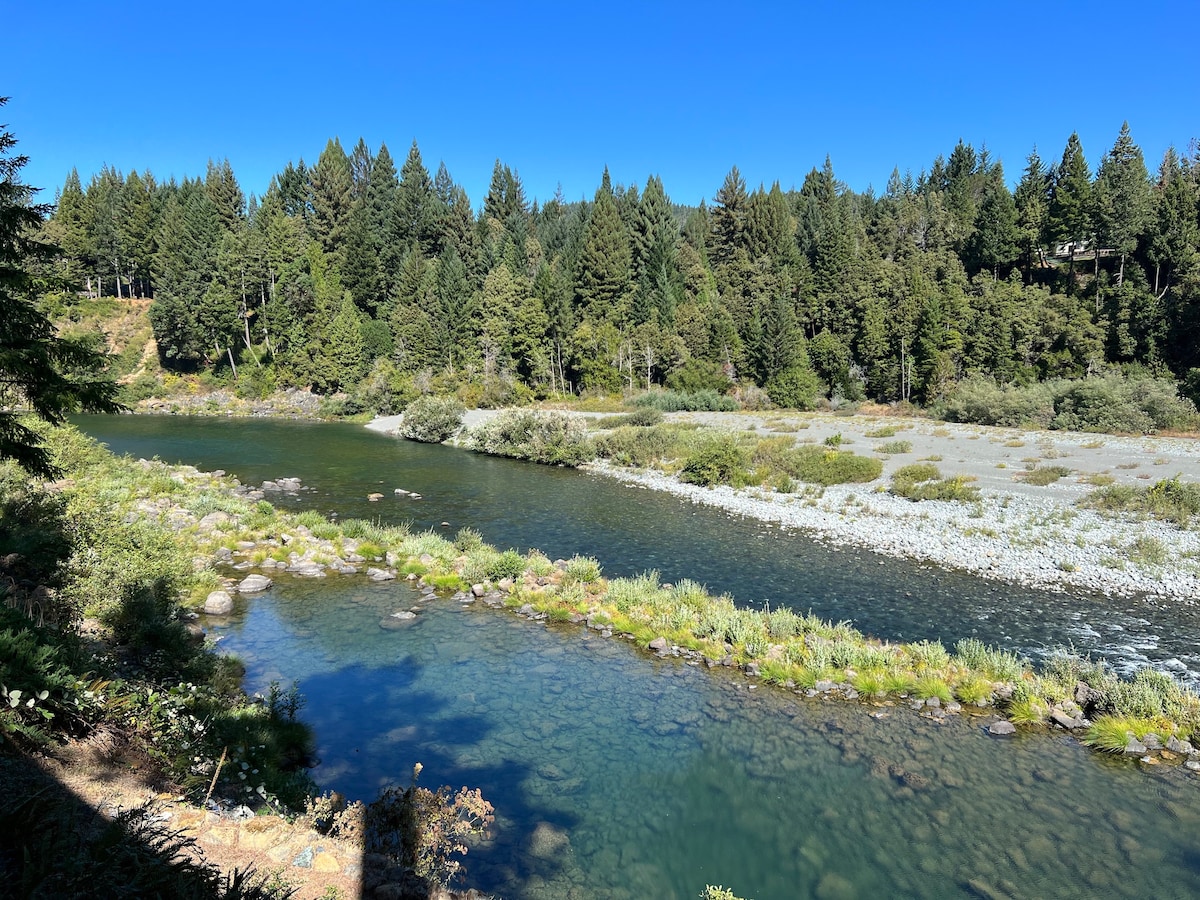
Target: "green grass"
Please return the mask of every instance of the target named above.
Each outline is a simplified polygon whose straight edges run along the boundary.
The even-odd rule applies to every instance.
[[[1071,474],[1072,470],[1064,466],[1035,466],[1034,468],[1018,475],[1017,478],[1025,483],[1040,486],[1045,486],[1053,483]]]
[[[968,479],[962,475],[944,479],[937,466],[927,462],[921,462],[902,467],[893,474],[890,493],[913,501],[934,500],[969,502],[978,502],[981,496],[978,489],[968,483]]]
[[[1188,527],[1192,518],[1200,512],[1200,485],[1182,481],[1177,477],[1164,479],[1148,487],[1114,484],[1094,490],[1081,504],[1106,512],[1115,513],[1139,513],[1173,523],[1183,528]]]

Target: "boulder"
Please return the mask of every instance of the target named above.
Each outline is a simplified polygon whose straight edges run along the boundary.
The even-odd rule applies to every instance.
[[[271,587],[273,583],[271,579],[261,574],[252,574],[243,579],[238,585],[237,590],[241,593],[251,593],[264,591]]]
[[[648,649],[657,652],[665,651],[669,646],[666,638],[660,636],[649,642]]]
[[[989,734],[1001,736],[1014,734],[1016,730],[1015,726],[1009,721],[1005,720],[1001,720],[991,724],[988,728]]]
[[[228,615],[233,609],[233,601],[231,596],[224,590],[218,590],[212,592],[208,595],[204,604],[203,611],[209,615],[217,615],[221,616]]]
[[[1148,752],[1148,747],[1131,734],[1130,734],[1123,752],[1127,755],[1131,755],[1142,756]]]
[[[228,514],[222,511],[214,511],[204,516],[197,524],[198,529],[204,531],[214,531],[233,521],[233,518]]]
[[[1180,740],[1177,736],[1172,735],[1168,740],[1166,745],[1168,749],[1174,752],[1186,755],[1190,755],[1196,752],[1190,742]]]

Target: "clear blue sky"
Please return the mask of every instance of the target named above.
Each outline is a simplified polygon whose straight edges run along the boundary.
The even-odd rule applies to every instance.
[[[559,182],[568,200],[592,195],[606,163],[616,183],[638,183],[657,172],[674,201],[691,204],[712,196],[736,163],[751,187],[778,179],[786,190],[830,154],[836,175],[853,188],[883,190],[893,166],[918,172],[963,139],[1001,159],[1012,183],[1035,143],[1045,161],[1057,161],[1071,131],[1077,130],[1093,170],[1127,118],[1153,172],[1169,144],[1183,151],[1200,133],[1200,81],[1194,60],[1200,23],[1198,0],[1062,3],[739,3],[327,2],[30,2],[8,4],[1,94],[12,98],[0,115],[31,160],[23,175],[49,199],[73,166],[85,181],[103,165],[151,170],[160,177],[203,174],[208,158],[229,158],[245,192],[260,192],[290,159],[314,162],[328,139],[337,134],[348,151],[361,135],[373,150],[385,140],[399,165],[415,137],[431,173],[442,159],[478,207],[497,157],[520,173],[529,198],[549,199]]]

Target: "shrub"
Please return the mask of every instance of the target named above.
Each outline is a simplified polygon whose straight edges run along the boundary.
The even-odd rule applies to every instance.
[[[1099,432],[1145,432],[1186,427],[1196,421],[1196,408],[1190,400],[1179,396],[1176,384],[1170,380],[1158,379],[1141,372],[1075,379],[1057,379],[1033,385],[1001,387],[987,377],[974,377],[963,380],[938,411],[946,420],[990,425],[1039,427]]]
[[[848,483],[865,483],[878,478],[884,468],[880,460],[856,455],[852,452],[807,446],[798,448],[789,455],[787,474],[803,482],[827,486]]]
[[[730,484],[743,474],[743,467],[746,462],[746,455],[732,435],[716,435],[707,439],[689,454],[685,461],[680,477],[682,481],[707,486],[719,484]]]
[[[599,426],[604,429],[613,429],[625,426],[644,427],[656,426],[663,421],[663,412],[655,407],[642,407],[629,414],[608,417],[600,421]]]
[[[468,435],[469,445],[478,452],[529,460],[543,464],[577,466],[594,458],[595,450],[587,434],[587,428],[582,419],[561,412],[520,409],[503,410],[490,420],[471,430]]]
[[[600,563],[594,557],[583,557],[576,555],[565,563],[563,584],[590,584],[599,580],[601,573]]]
[[[1064,466],[1053,466],[1043,467],[1039,466],[1018,476],[1023,482],[1038,486],[1045,486],[1053,483],[1070,474],[1072,470]]]
[[[455,435],[461,426],[464,409],[457,399],[448,397],[424,396],[412,402],[405,408],[399,434],[411,440],[432,443],[440,443]]]
[[[457,549],[465,553],[480,549],[484,543],[481,533],[473,528],[468,527],[464,527],[457,532],[455,537],[454,544]]]
[[[736,401],[711,389],[702,389],[690,393],[668,390],[649,391],[634,398],[631,404],[641,407],[652,407],[664,412],[693,411],[735,411],[738,407]]]
[[[1200,485],[1189,482],[1182,482],[1177,477],[1162,480],[1147,488],[1115,484],[1104,487],[1092,492],[1083,502],[1087,506],[1110,512],[1142,512],[1163,520],[1169,521],[1186,528],[1192,517],[1200,513]]]
[[[893,475],[893,482],[889,492],[913,501],[930,500],[957,501],[975,502],[981,498],[978,489],[968,484],[963,475],[944,479],[936,466],[928,463],[917,463],[898,469]]]
[[[825,392],[825,385],[810,367],[792,367],[774,376],[765,386],[766,391],[772,402],[781,407],[805,410],[815,409],[817,398]]]
[[[912,442],[905,440],[886,442],[875,448],[877,452],[891,455],[906,454],[912,452]]]

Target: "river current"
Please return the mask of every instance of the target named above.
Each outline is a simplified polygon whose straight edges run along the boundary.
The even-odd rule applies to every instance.
[[[1104,757],[1064,735],[1026,734],[1004,740],[988,737],[977,718],[951,718],[941,725],[900,708],[817,702],[760,686],[735,673],[654,659],[622,642],[574,627],[535,624],[508,613],[446,600],[423,601],[404,583],[371,584],[356,577],[302,580],[281,577],[269,592],[240,600],[234,616],[213,630],[246,664],[249,690],[298,680],[318,742],[318,782],[366,800],[386,784],[406,782],[414,762],[424,764],[422,783],[479,786],[498,811],[493,838],[467,856],[468,883],[508,898],[685,898],[698,896],[706,883],[723,883],[747,898],[1012,896],[1016,897],[1187,896],[1200,894],[1200,855],[1192,838],[1200,821],[1200,785],[1184,770]],[[667,581],[689,576],[746,604],[785,603],[887,639],[952,641],[969,635],[1035,656],[1068,642],[1126,667],[1148,663],[1186,673],[1197,671],[1195,611],[1140,601],[1030,591],[842,549],[594,476],[403,442],[345,425],[163,417],[85,417],[77,424],[119,452],[226,470],[246,483],[297,475],[310,489],[281,504],[428,528],[473,526],[497,546],[597,556],[609,576],[657,569]],[[421,612],[408,629],[382,629],[380,619],[416,604]],[[420,501],[393,495],[396,486],[420,493]]]

